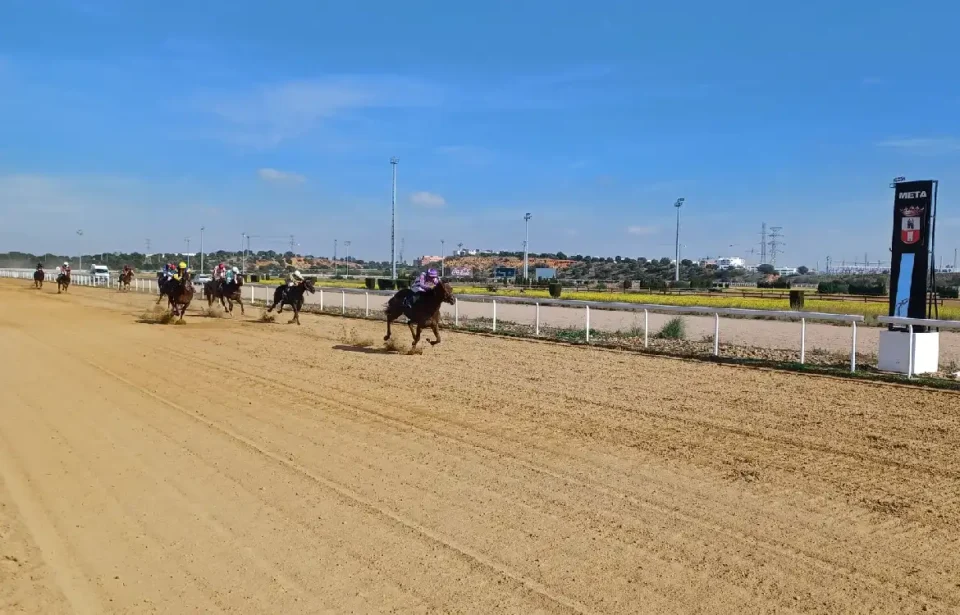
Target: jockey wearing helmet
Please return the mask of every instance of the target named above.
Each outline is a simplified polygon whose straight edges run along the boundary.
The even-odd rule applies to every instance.
[[[176,270],[172,277],[177,281],[181,281],[185,279],[185,275],[187,271],[187,265],[185,262],[181,261],[178,265]]]
[[[414,294],[421,293],[434,288],[440,281],[437,269],[431,268],[427,271],[422,273],[414,283],[411,288],[411,289]]]
[[[304,281],[304,278],[299,270],[296,270],[288,274],[287,281],[287,286],[292,287]]]
[[[57,267],[57,272],[58,274],[69,275],[71,270],[70,269],[69,264],[68,262],[64,262],[62,266],[63,267]]]
[[[227,286],[229,285],[238,283],[239,277],[239,269],[235,266],[228,270],[226,268],[224,264],[219,265],[224,268],[221,274],[222,278]]]
[[[222,261],[214,268],[213,273],[213,281],[220,281],[225,279],[227,271],[226,266]]]

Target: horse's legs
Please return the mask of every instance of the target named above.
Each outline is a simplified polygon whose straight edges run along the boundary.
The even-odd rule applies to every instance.
[[[237,299],[237,303],[239,304],[241,311],[241,315],[245,315],[244,306],[241,298],[239,296]]]
[[[414,334],[413,344],[412,345],[412,349],[415,349],[419,341],[421,336],[422,326],[418,323],[416,326],[416,330]],[[411,323],[411,331],[413,331],[413,327]]]
[[[436,341],[431,340],[429,344],[434,345],[439,344],[441,341],[438,324],[436,320],[432,320],[430,324],[433,332],[436,338]]]
[[[391,324],[395,317],[391,317],[389,313],[387,315],[387,333],[382,340],[387,341],[391,338]]]

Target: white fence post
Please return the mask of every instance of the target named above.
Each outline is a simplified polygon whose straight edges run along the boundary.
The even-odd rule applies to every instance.
[[[492,332],[496,332],[497,315],[496,308],[497,304],[495,299],[492,302],[493,309],[492,320]]]
[[[455,326],[459,326],[459,300],[455,298],[454,303],[454,322]]]
[[[369,293],[365,291],[365,317],[369,317]]]
[[[715,321],[714,340],[713,355],[718,357],[719,353],[719,314],[715,312]]]
[[[914,365],[914,337],[913,333],[914,329],[912,324],[908,324],[908,337],[909,335],[908,350],[909,353],[908,358],[908,366],[907,377],[908,379],[912,378],[912,374]]]
[[[805,341],[806,319],[802,317],[801,322],[801,335],[800,358],[800,364],[805,364]]]
[[[540,336],[540,305],[538,301],[536,304],[535,331],[535,336]]]
[[[644,309],[644,348],[648,348],[649,314],[647,309]]]
[[[320,297],[319,296],[320,306],[320,311],[322,314],[324,307],[324,296],[322,287],[319,291]]]
[[[850,371],[855,373],[856,369],[856,360],[857,338],[857,325],[856,321],[852,321],[852,342],[850,364]]]
[[[585,339],[589,344],[590,338],[590,307],[586,305],[585,322]]]
[[[255,287],[251,285],[250,288],[250,299],[251,303],[255,303]]]
[[[345,292],[341,290],[341,314],[345,316]]]

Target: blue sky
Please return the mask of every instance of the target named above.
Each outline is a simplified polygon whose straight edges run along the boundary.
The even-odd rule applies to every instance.
[[[205,248],[237,247],[243,230],[255,235],[254,249],[285,249],[281,238],[294,234],[302,252],[330,254],[334,239],[352,241],[351,254],[365,258],[389,258],[390,156],[399,156],[398,235],[406,239],[406,257],[439,253],[439,244],[521,250],[524,212],[532,212],[531,249],[608,255],[663,256],[673,252],[674,199],[685,197],[682,237],[685,257],[747,253],[759,240],[760,223],[783,226],[786,243],[783,265],[886,257],[891,233],[891,177],[941,179],[939,246],[950,262],[960,229],[960,213],[952,201],[960,175],[959,5],[947,2],[896,3],[881,1],[783,3],[690,1],[686,3],[499,1],[456,3],[434,1],[343,3],[328,2],[5,0],[0,9],[0,249],[76,251],[82,240],[85,251],[143,250],[147,237],[155,250],[178,250],[205,225]]]

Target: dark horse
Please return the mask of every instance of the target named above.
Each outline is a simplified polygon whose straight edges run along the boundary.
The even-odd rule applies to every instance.
[[[182,320],[186,310],[192,300],[195,291],[191,281],[189,272],[185,272],[183,276],[182,280],[171,279],[162,285],[160,298],[158,296],[157,305],[165,296],[168,300],[168,303],[174,316],[179,316],[179,320]]]
[[[450,304],[454,303],[452,288],[448,282],[442,282],[431,289],[418,294],[418,296],[412,296],[412,290],[408,289],[399,290],[388,302],[386,307],[387,325],[387,333],[383,341],[389,340],[391,336],[391,323],[402,315],[408,319],[408,325],[413,336],[413,349],[420,340],[421,333],[424,328],[430,327],[436,337],[435,341],[429,340],[431,345],[439,344],[441,340],[439,331],[440,313],[441,304],[445,302]],[[407,299],[413,299],[412,307]]]
[[[124,290],[129,290],[129,287],[134,277],[134,273],[132,269],[128,269],[125,274],[124,272],[119,273],[118,282],[118,291]]]
[[[40,289],[42,288],[45,278],[45,274],[43,270],[34,270],[33,278],[35,284],[35,288]]]
[[[281,286],[276,289],[274,294],[273,303],[267,310],[269,314],[275,307],[279,305],[278,313],[282,311],[283,305],[290,305],[294,312],[294,316],[290,322],[295,322],[300,326],[299,314],[304,302],[304,292],[309,291],[312,295],[315,291],[313,279],[308,278],[292,287]]]
[[[245,314],[241,296],[242,278],[238,277],[235,282],[228,283],[224,280],[215,280],[209,281],[204,284],[204,295],[208,302],[208,307],[212,307],[215,300],[219,299],[224,310],[232,314],[233,302],[239,303],[242,315]]]
[[[71,280],[71,275],[68,273],[60,273],[56,279],[58,286],[58,295],[62,292],[66,292],[70,284]]]

